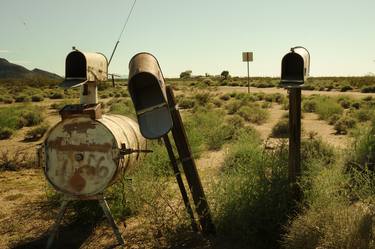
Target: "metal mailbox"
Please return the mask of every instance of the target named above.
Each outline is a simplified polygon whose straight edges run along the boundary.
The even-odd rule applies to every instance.
[[[281,85],[285,87],[297,87],[303,85],[305,81],[309,75],[310,65],[310,55],[307,49],[303,47],[293,47],[290,52],[285,55],[282,60],[281,71]]]
[[[136,112],[141,133],[146,138],[151,139],[160,138],[169,132],[173,125],[171,115],[168,106],[166,95],[165,84],[161,69],[157,60],[152,54],[142,52],[137,54],[130,60],[129,67],[129,80],[128,87]]]
[[[64,88],[76,87],[84,84],[88,82],[95,82],[106,81],[108,77],[108,63],[106,58],[103,54],[99,53],[91,53],[83,52],[75,50],[68,54],[66,58],[65,71],[65,80],[59,85]]]
[[[81,104],[95,104],[98,102],[97,93],[97,83],[107,80],[108,76],[108,63],[106,58],[103,54],[99,53],[91,53],[83,52],[76,50],[69,53],[66,58],[65,73],[65,79],[59,86],[66,89],[68,88],[81,86]]]

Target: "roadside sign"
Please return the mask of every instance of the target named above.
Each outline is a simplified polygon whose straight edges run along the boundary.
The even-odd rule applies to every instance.
[[[249,61],[253,61],[253,52],[243,52],[242,54],[243,62]]]

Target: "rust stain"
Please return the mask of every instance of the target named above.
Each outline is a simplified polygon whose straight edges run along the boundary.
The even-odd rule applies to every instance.
[[[86,183],[85,179],[81,176],[79,170],[78,170],[76,171],[75,171],[74,175],[70,178],[69,183],[75,191],[80,192],[82,191],[86,184]]]
[[[86,175],[91,176],[95,176],[96,174],[96,168],[92,166],[89,165],[85,165],[79,168],[80,173],[84,173],[85,171]]]
[[[63,125],[63,131],[69,133],[70,135],[72,131],[76,131],[78,133],[86,133],[87,130],[91,129],[95,129],[96,127],[96,123],[91,121],[87,121],[85,122],[80,122],[68,124]]]
[[[60,137],[56,139],[51,141],[48,141],[48,147],[55,149],[59,151],[72,151],[76,152],[77,151],[98,152],[109,152],[112,148],[112,144],[108,143],[100,144],[81,144],[77,145],[67,144],[63,144],[64,140],[62,137]]]

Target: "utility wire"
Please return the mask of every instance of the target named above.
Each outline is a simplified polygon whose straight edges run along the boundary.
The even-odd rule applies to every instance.
[[[108,65],[109,66],[116,50],[118,45],[120,41],[124,31],[126,27],[132,13],[134,8],[137,1],[138,0],[134,0],[133,4],[131,8],[124,24],[117,41],[115,45],[109,60]]]

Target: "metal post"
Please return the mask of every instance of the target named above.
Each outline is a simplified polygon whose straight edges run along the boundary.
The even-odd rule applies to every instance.
[[[300,196],[300,190],[297,184],[297,179],[301,173],[301,88],[290,88],[289,91],[289,158],[288,162],[289,170],[288,175],[289,181],[291,188],[291,192],[295,200],[299,200]]]
[[[192,230],[196,232],[198,231],[198,227],[196,223],[192,209],[189,200],[183,181],[181,175],[180,171],[178,167],[177,161],[173,152],[172,146],[169,138],[168,135],[164,135],[166,136],[163,136],[164,143],[166,147],[172,166],[179,187],[185,206],[186,209],[190,217],[191,221]]]
[[[106,216],[108,221],[114,232],[117,240],[120,245],[124,246],[125,244],[124,240],[115,222],[108,205],[104,197],[98,200],[99,203],[102,208],[103,211]]]
[[[250,86],[249,71],[249,61],[247,61],[247,74],[248,88],[248,95],[250,92]]]
[[[212,220],[210,211],[205,195],[194,160],[191,151],[180,113],[176,108],[176,103],[173,92],[172,88],[170,86],[166,86],[166,91],[168,102],[171,113],[173,124],[172,133],[183,169],[195,204],[195,208],[198,215],[203,234],[216,234],[215,227]]]
[[[59,226],[63,218],[66,211],[67,207],[69,203],[69,200],[63,200],[63,201],[60,207],[59,213],[58,215],[47,242],[46,249],[48,249],[52,248],[53,243],[55,238],[58,231]]]

